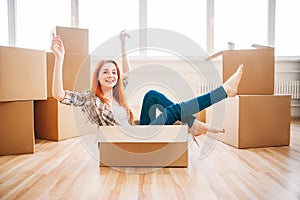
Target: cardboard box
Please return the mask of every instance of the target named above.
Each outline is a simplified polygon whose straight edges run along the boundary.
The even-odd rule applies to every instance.
[[[15,102],[1,102],[0,105],[0,155],[21,154],[30,153],[34,153],[34,147],[35,143],[34,138],[34,126],[33,105],[33,101],[17,101]]]
[[[56,26],[52,31],[52,33],[56,33],[55,34],[60,36],[64,44],[65,49],[66,53],[72,53],[89,54],[89,34],[88,29],[78,28],[70,27],[66,27]]]
[[[47,98],[46,75],[46,51],[27,49],[12,47],[8,47],[0,46],[0,81],[1,79],[0,88],[0,102],[7,101],[30,100],[39,100]]]
[[[35,134],[36,138],[57,141],[59,141],[76,137],[85,135],[96,131],[99,126],[89,123],[89,122],[80,107],[75,107],[69,106],[61,103],[56,99],[51,97],[47,99],[49,100],[34,101],[34,118]]]
[[[100,131],[98,133],[98,137],[100,156],[100,166],[131,167],[188,167],[188,140],[187,125],[169,125],[161,126],[156,126],[114,126],[100,127]]]
[[[225,106],[224,127],[226,132],[220,136],[220,140],[225,143],[233,146],[237,148],[244,148],[263,147],[276,146],[289,145],[290,139],[290,127],[291,105],[291,95],[239,95],[233,98],[229,98],[225,100]],[[211,123],[213,114],[218,114],[218,107],[222,104],[216,104],[216,105],[207,109],[207,117],[208,123]]]
[[[64,89],[74,91],[82,92],[88,89],[90,89],[91,82],[90,77],[90,56],[86,54],[74,54],[66,53],[64,58],[63,71],[63,83]],[[47,52],[47,96],[49,97],[53,97],[52,92],[53,73],[54,67],[54,60],[55,60],[54,56],[52,52]]]
[[[274,79],[275,75],[274,62],[274,48],[268,47],[264,47],[252,45],[258,49],[233,50],[229,50],[221,51],[209,57],[212,59],[222,55],[222,77],[224,82],[234,73],[239,65],[242,64],[244,65],[244,71],[243,76],[238,89],[238,94],[243,95],[274,95]]]
[[[60,103],[57,99],[53,98],[48,98],[48,100],[40,101],[34,101],[34,120],[35,132],[36,138],[56,141],[60,141],[66,139],[72,138],[78,136],[74,119],[74,116],[72,107]]]
[[[205,123],[206,121],[206,110],[205,109],[195,114],[197,120],[198,119],[200,121]]]

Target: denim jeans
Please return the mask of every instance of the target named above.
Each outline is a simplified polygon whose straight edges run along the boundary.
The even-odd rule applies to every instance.
[[[195,119],[193,115],[210,106],[228,97],[222,85],[206,94],[197,97],[187,101],[179,103],[174,103],[161,93],[155,90],[151,90],[145,94],[142,105],[142,108],[140,116],[140,125],[172,125],[178,120],[184,123],[187,123],[189,127],[191,127]],[[156,109],[160,110],[162,113],[156,117]]]

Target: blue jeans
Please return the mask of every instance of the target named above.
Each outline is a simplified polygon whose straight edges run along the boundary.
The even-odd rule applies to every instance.
[[[145,94],[142,105],[142,108],[140,116],[140,125],[172,125],[178,120],[188,124],[189,127],[191,127],[195,119],[193,115],[210,106],[228,97],[222,85],[206,94],[197,97],[187,101],[179,103],[174,103],[170,100],[164,95],[155,90],[151,90]],[[162,113],[156,118],[156,109],[160,110]]]

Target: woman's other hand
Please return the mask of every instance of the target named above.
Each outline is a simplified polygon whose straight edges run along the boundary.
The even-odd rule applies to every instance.
[[[122,51],[125,50],[125,38],[130,38],[130,35],[126,32],[128,31],[124,30],[122,31],[121,31],[119,36],[120,38]]]
[[[64,45],[60,37],[61,36],[55,36],[53,32],[52,38],[51,49],[56,57],[61,58],[63,58],[65,53],[65,50]]]

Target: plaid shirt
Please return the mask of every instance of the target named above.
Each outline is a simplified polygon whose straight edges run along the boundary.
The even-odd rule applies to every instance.
[[[92,90],[88,90],[84,92],[74,92],[67,90],[65,90],[65,96],[60,102],[67,105],[79,106],[82,107],[82,110],[85,114],[89,121],[98,125],[99,126],[111,126],[120,125],[113,115],[113,114],[108,105],[101,101],[95,94]],[[127,76],[123,76],[123,81],[124,87],[126,87],[128,83],[128,78]]]

